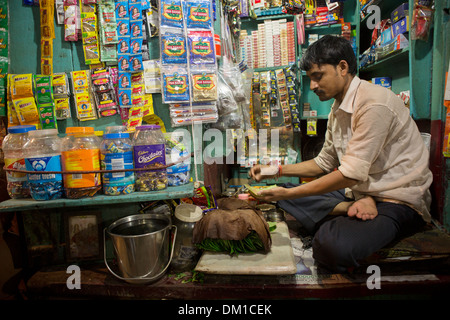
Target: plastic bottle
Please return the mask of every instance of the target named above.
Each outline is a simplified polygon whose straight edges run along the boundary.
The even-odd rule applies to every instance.
[[[181,204],[176,207],[174,217],[174,224],[177,228],[177,233],[174,248],[174,252],[171,264],[171,268],[173,272],[190,271],[194,269],[200,257],[201,252],[192,242],[193,230],[196,223],[198,221],[203,217],[203,213],[200,207],[190,204]]]
[[[23,146],[28,142],[29,138],[28,132],[35,130],[37,129],[34,125],[21,125],[8,128],[8,135],[3,139],[2,148],[4,155],[5,167],[9,169],[26,170],[24,156],[24,150]],[[27,198],[30,197],[30,192],[26,173],[21,173],[6,171],[7,185],[7,189],[9,196],[13,199]]]
[[[35,171],[39,174],[27,174],[28,181],[30,189],[31,197],[35,200],[53,200],[60,199],[64,193],[62,174],[51,173],[49,174],[44,172],[48,171],[61,171],[61,138],[58,138],[58,129],[45,129],[43,130],[29,131],[30,140],[24,145],[25,153],[25,163],[27,171]]]
[[[101,166],[102,170],[114,170],[133,169],[133,148],[132,143],[129,137],[129,133],[110,133],[104,135],[101,145]],[[134,172],[131,171],[127,172],[102,173],[103,190],[104,194],[113,195],[128,194],[134,192],[135,188],[135,177]]]
[[[135,168],[143,168],[155,166],[166,166],[165,151],[165,140],[159,125],[146,125],[136,127],[136,131],[133,140],[133,144],[134,162]],[[136,171],[136,191],[150,191],[161,190],[167,188],[168,182],[166,168],[160,170],[142,171]]]
[[[90,127],[68,127],[66,130],[67,135],[62,142],[62,156],[61,160],[63,171],[95,171],[100,170],[100,139],[94,133],[94,128]],[[75,199],[89,196],[93,196],[102,188],[100,173],[82,173],[78,174],[64,174],[63,178],[66,196],[68,198]]]

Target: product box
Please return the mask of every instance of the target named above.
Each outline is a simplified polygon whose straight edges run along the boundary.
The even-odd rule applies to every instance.
[[[395,23],[392,27],[393,36],[396,37],[397,35],[409,32],[409,17],[407,16],[403,18]]]
[[[378,85],[379,85],[386,88],[391,90],[392,88],[392,81],[390,77],[374,77],[376,78],[372,78],[372,83]]]
[[[403,49],[409,46],[409,42],[407,38],[402,34],[399,34],[390,42],[386,45],[375,49],[375,60],[377,61],[382,59],[388,55],[389,55],[395,52],[395,51]]]
[[[395,23],[403,18],[408,16],[409,14],[409,3],[407,2],[405,2],[395,9],[391,14],[391,22],[394,23]]]

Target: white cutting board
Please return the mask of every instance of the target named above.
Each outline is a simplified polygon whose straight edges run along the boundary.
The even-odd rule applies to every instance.
[[[288,227],[285,222],[277,222],[277,229],[271,233],[272,239],[272,244],[271,249],[267,254],[261,253],[253,253],[239,254],[238,256],[221,253],[206,251],[203,253],[195,269],[197,271],[210,274],[223,274],[246,275],[278,275],[295,274],[297,269],[291,244]]]

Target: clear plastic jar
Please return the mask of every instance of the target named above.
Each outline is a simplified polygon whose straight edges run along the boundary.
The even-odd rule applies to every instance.
[[[44,173],[50,171],[61,171],[61,138],[59,138],[57,129],[44,129],[44,130],[29,131],[30,140],[24,145],[25,153],[25,162],[27,171],[35,171],[40,173],[32,174],[27,174],[31,197],[35,200],[54,200],[59,199],[63,196],[64,190],[62,174],[52,173]]]
[[[8,128],[8,133],[4,139],[2,144],[2,148],[4,155],[5,167],[9,169],[26,170],[24,155],[24,146],[29,140],[29,132],[37,129],[34,125],[21,125]],[[30,196],[30,190],[28,184],[26,173],[21,173],[8,171],[6,172],[7,184],[7,192],[12,199],[29,198]]]
[[[165,152],[165,140],[159,125],[146,125],[136,127],[136,131],[133,138],[133,142],[134,162],[135,168],[143,168],[166,165]],[[161,190],[167,188],[168,182],[166,169],[164,168],[160,170],[142,171],[136,171],[136,191],[150,191]]]
[[[133,169],[133,148],[132,143],[129,137],[129,133],[110,133],[104,135],[101,145],[101,166],[102,170],[114,170]],[[103,191],[105,195],[113,195],[128,194],[134,192],[135,188],[135,176],[133,171],[127,172],[102,173]]]
[[[119,125],[115,126],[109,126],[105,128],[105,130],[104,134],[115,133],[123,133],[127,131],[127,126],[122,125]]]
[[[201,251],[192,242],[193,230],[196,223],[198,221],[203,217],[203,213],[200,207],[190,204],[181,204],[176,207],[174,218],[174,224],[177,228],[177,234],[174,246],[174,252],[171,264],[171,268],[173,272],[191,271],[194,269],[200,257]]]
[[[62,142],[62,156],[61,160],[63,171],[100,171],[100,139],[94,133],[94,128],[90,127],[68,127],[66,130],[67,135]],[[101,177],[100,173],[81,173],[79,174],[64,174],[63,178],[66,196],[68,198],[75,199],[84,197],[93,196],[101,189]]]

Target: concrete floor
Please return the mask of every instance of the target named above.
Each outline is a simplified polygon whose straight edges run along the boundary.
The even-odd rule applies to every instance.
[[[18,275],[21,269],[16,269],[13,264],[12,256],[10,250],[5,241],[3,237],[4,232],[2,224],[0,220],[0,300],[11,300],[17,297],[14,292],[17,289],[16,284],[17,280],[13,278]]]

